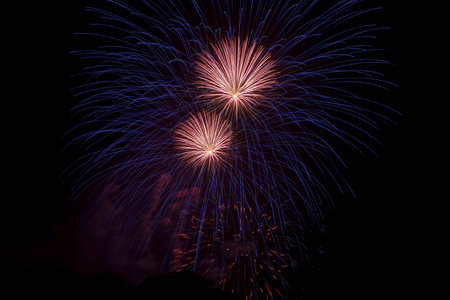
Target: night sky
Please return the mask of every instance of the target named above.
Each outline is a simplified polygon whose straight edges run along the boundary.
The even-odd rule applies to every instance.
[[[23,14],[16,10],[12,25],[10,54],[3,59],[12,64],[11,77],[14,81],[13,92],[5,95],[4,102],[11,101],[15,103],[13,111],[4,110],[5,125],[3,142],[9,153],[4,158],[8,169],[2,204],[2,225],[1,251],[3,282],[16,292],[49,295],[95,294],[104,295],[144,296],[148,299],[180,299],[191,296],[195,299],[238,299],[231,295],[214,290],[207,280],[192,274],[172,274],[146,279],[137,287],[131,289],[121,275],[100,262],[102,247],[108,247],[107,241],[78,240],[75,233],[79,212],[77,206],[68,211],[64,204],[71,190],[57,177],[76,153],[58,153],[64,143],[62,136],[73,124],[66,121],[70,115],[70,109],[76,102],[71,91],[74,83],[70,76],[81,70],[76,58],[68,53],[78,47],[72,33],[87,30],[85,7],[89,1],[66,1],[53,1],[51,5],[28,7]],[[391,67],[385,77],[400,85],[388,92],[380,92],[384,103],[401,112],[401,116],[391,115],[397,125],[381,128],[377,136],[384,146],[375,148],[380,157],[343,154],[349,167],[342,172],[357,196],[336,194],[335,200],[336,210],[326,212],[324,235],[310,242],[323,245],[324,255],[318,257],[312,271],[288,274],[288,280],[293,285],[292,299],[299,295],[306,299],[397,299],[401,292],[399,278],[403,271],[406,224],[402,218],[408,213],[405,208],[418,192],[418,176],[422,162],[417,159],[419,150],[416,146],[415,137],[422,130],[417,122],[418,105],[415,100],[405,96],[409,83],[404,80],[405,50],[401,41],[405,30],[399,8],[390,1],[371,1],[384,7],[382,25],[390,25],[393,29],[382,34],[376,44],[393,50],[388,56],[397,67]],[[165,298],[154,296],[161,291]]]

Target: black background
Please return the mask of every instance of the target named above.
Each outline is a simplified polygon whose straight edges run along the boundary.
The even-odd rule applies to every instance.
[[[60,295],[97,293],[101,295],[131,295],[117,274],[90,275],[79,274],[63,265],[49,264],[45,261],[31,261],[23,256],[44,240],[52,240],[55,225],[67,222],[63,201],[68,192],[60,183],[58,177],[70,158],[58,152],[64,143],[60,140],[70,126],[66,121],[75,102],[71,90],[73,82],[69,77],[80,70],[76,58],[68,53],[75,48],[73,34],[86,29],[85,8],[90,1],[55,1],[45,4],[37,3],[4,11],[11,13],[4,59],[7,71],[5,102],[13,103],[13,108],[3,110],[4,129],[3,144],[7,152],[4,157],[6,182],[2,202],[2,265],[5,283],[17,292],[25,292]],[[399,1],[370,1],[383,7],[381,23],[392,29],[382,34],[376,42],[392,50],[391,59],[398,67],[388,69],[386,76],[399,85],[383,95],[383,101],[402,114],[393,118],[397,125],[381,128],[377,136],[383,144],[378,150],[379,157],[349,157],[347,169],[342,172],[358,196],[344,195],[336,198],[336,210],[329,213],[325,222],[326,232],[322,240],[325,253],[313,273],[303,274],[302,280],[292,274],[293,300],[296,293],[306,299],[400,299],[404,289],[403,281],[408,253],[406,242],[412,231],[408,224],[411,203],[420,196],[423,161],[419,159],[426,136],[419,121],[419,108],[417,100],[408,93],[412,83],[406,80],[408,51],[404,42],[407,35],[405,12]],[[190,295],[203,299],[232,297],[212,292],[208,283],[193,275],[181,274],[145,281],[133,296],[145,295],[147,299],[164,299]],[[166,292],[164,297],[156,296],[156,291]]]

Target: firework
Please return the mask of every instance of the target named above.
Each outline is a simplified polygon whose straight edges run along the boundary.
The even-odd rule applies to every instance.
[[[205,217],[205,221],[199,220],[193,213],[188,221],[189,226],[184,226],[180,229],[177,241],[179,245],[173,250],[175,254],[171,262],[173,271],[193,270],[214,282],[217,287],[232,291],[240,291],[251,299],[267,295],[274,296],[283,296],[288,285],[283,276],[283,270],[292,262],[286,246],[291,243],[288,237],[282,238],[277,233],[279,226],[269,227],[271,216],[265,213],[257,218],[251,217],[252,211],[245,207],[235,204],[231,206],[222,205],[216,209],[211,209]],[[196,228],[201,224],[205,236],[198,245],[197,241],[198,232]]]
[[[228,147],[232,139],[232,132],[228,123],[215,114],[205,112],[192,115],[186,122],[181,124],[175,131],[174,141],[176,142],[175,148],[180,150],[179,154],[187,163],[196,167],[205,167],[210,168],[224,163]]]
[[[240,111],[248,111],[253,107],[258,105],[259,101],[265,98],[265,93],[273,88],[276,84],[276,79],[275,62],[270,59],[270,54],[261,46],[257,46],[255,40],[250,46],[247,38],[241,44],[240,38],[226,39],[222,40],[218,45],[211,45],[215,53],[211,54],[205,51],[196,62],[196,70],[200,80],[196,81],[197,87],[205,92],[200,96],[223,105],[225,110],[231,110],[237,113]]]
[[[372,9],[360,10],[355,5],[361,0],[343,0],[328,8],[316,7],[317,1],[250,1],[141,1],[138,9],[120,1],[108,1],[117,8],[113,12],[92,8],[87,9],[100,15],[104,25],[96,27],[95,36],[105,43],[95,49],[76,51],[86,62],[87,83],[79,87],[80,104],[75,109],[82,117],[75,130],[86,129],[68,144],[78,143],[87,152],[68,169],[75,183],[74,198],[82,191],[105,184],[117,187],[108,204],[119,212],[124,235],[117,241],[133,240],[138,246],[125,248],[137,258],[148,250],[161,228],[171,240],[161,259],[160,272],[188,269],[203,275],[218,274],[210,277],[218,287],[257,298],[261,295],[276,297],[286,288],[279,271],[295,264],[287,255],[294,248],[302,248],[300,241],[307,228],[321,228],[323,208],[333,203],[329,190],[330,182],[343,191],[347,185],[338,170],[346,165],[340,155],[343,147],[362,153],[373,152],[370,145],[375,140],[370,133],[379,124],[392,122],[382,114],[388,108],[357,95],[354,86],[383,87],[390,86],[373,67],[388,63],[371,55],[377,50],[366,44],[379,28],[373,25],[354,25]],[[133,235],[133,228],[146,227],[145,234]],[[282,283],[280,289],[270,289],[273,280]]]

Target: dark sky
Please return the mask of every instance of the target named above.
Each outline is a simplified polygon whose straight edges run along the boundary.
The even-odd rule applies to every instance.
[[[17,9],[10,12],[16,15],[12,20],[11,42],[4,60],[12,66],[9,79],[13,78],[12,92],[4,95],[14,104],[12,110],[4,110],[4,118],[7,122],[3,142],[8,151],[5,159],[7,168],[2,207],[2,265],[13,286],[22,289],[34,282],[33,288],[43,293],[95,288],[100,294],[127,292],[120,277],[103,271],[101,266],[92,275],[80,274],[77,269],[76,239],[73,235],[73,215],[65,213],[64,201],[70,192],[60,184],[58,177],[72,155],[58,153],[63,143],[60,139],[70,126],[66,121],[75,102],[72,96],[70,75],[80,70],[76,59],[68,53],[74,46],[73,33],[86,29],[84,8],[89,1],[58,1],[42,6],[35,4],[19,14]],[[394,50],[392,57],[397,66],[386,75],[399,84],[399,88],[393,88],[383,101],[403,114],[394,118],[397,124],[390,128],[382,127],[378,135],[384,146],[378,149],[379,157],[352,157],[348,162],[348,169],[343,172],[358,198],[347,195],[337,197],[335,211],[329,213],[325,222],[326,233],[322,238],[326,254],[320,258],[320,263],[313,274],[304,275],[304,299],[376,299],[390,299],[391,294],[400,292],[399,280],[404,268],[404,244],[409,231],[404,218],[408,216],[408,205],[419,192],[418,184],[423,163],[416,140],[417,134],[423,130],[418,123],[418,106],[416,100],[405,96],[409,85],[403,76],[406,71],[405,50],[402,41],[405,31],[401,10],[390,1],[382,1],[385,10],[383,24],[391,24],[392,30],[377,42]],[[145,292],[156,289],[173,289],[175,284],[181,290],[194,290],[200,295],[211,294],[210,286],[199,277],[162,277],[140,289]],[[291,278],[296,286],[300,282],[295,273]],[[226,296],[213,294],[219,299]]]

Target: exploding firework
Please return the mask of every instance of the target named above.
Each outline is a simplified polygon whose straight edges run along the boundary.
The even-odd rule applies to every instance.
[[[253,107],[258,105],[258,101],[265,99],[265,93],[273,88],[276,84],[276,78],[275,65],[274,61],[270,59],[270,54],[266,52],[262,46],[256,46],[256,41],[249,45],[247,39],[241,43],[239,37],[229,40],[225,39],[217,45],[211,45],[214,51],[214,55],[205,51],[196,62],[196,69],[199,79],[196,83],[199,89],[205,90],[201,96],[211,101],[223,104],[225,110],[230,110],[235,112],[236,114],[241,111],[249,111]]]
[[[109,199],[112,207],[119,210],[124,237],[117,241],[142,239],[138,247],[126,247],[136,257],[145,253],[162,226],[172,241],[164,255],[159,272],[188,269],[208,277],[219,287],[251,297],[277,297],[288,290],[279,271],[295,264],[289,257],[290,250],[302,247],[300,242],[307,227],[321,226],[323,206],[333,203],[328,187],[330,181],[340,189],[347,184],[338,170],[345,165],[338,151],[342,145],[362,153],[371,152],[369,131],[382,123],[391,123],[380,111],[384,106],[355,94],[355,86],[385,87],[389,85],[372,66],[388,63],[370,56],[375,50],[366,42],[379,28],[373,25],[355,25],[368,10],[356,9],[359,0],[343,0],[327,8],[316,7],[317,1],[213,1],[143,1],[138,8],[119,1],[109,1],[115,8],[113,12],[92,8],[87,10],[101,15],[103,23],[94,35],[105,42],[96,49],[76,51],[87,63],[88,83],[79,87],[80,105],[75,109],[83,116],[78,128],[87,128],[70,143],[80,142],[87,153],[74,163],[69,175],[75,179],[74,199],[81,191],[104,184],[118,188]],[[145,226],[145,234],[133,235],[133,228]]]
[[[223,165],[227,154],[227,150],[232,138],[232,132],[228,123],[220,118],[220,116],[211,113],[203,112],[196,115],[192,115],[191,118],[177,128],[174,132],[174,140],[176,144],[175,148],[180,150],[180,155],[187,163],[196,167],[207,168],[209,169],[213,166]]]

